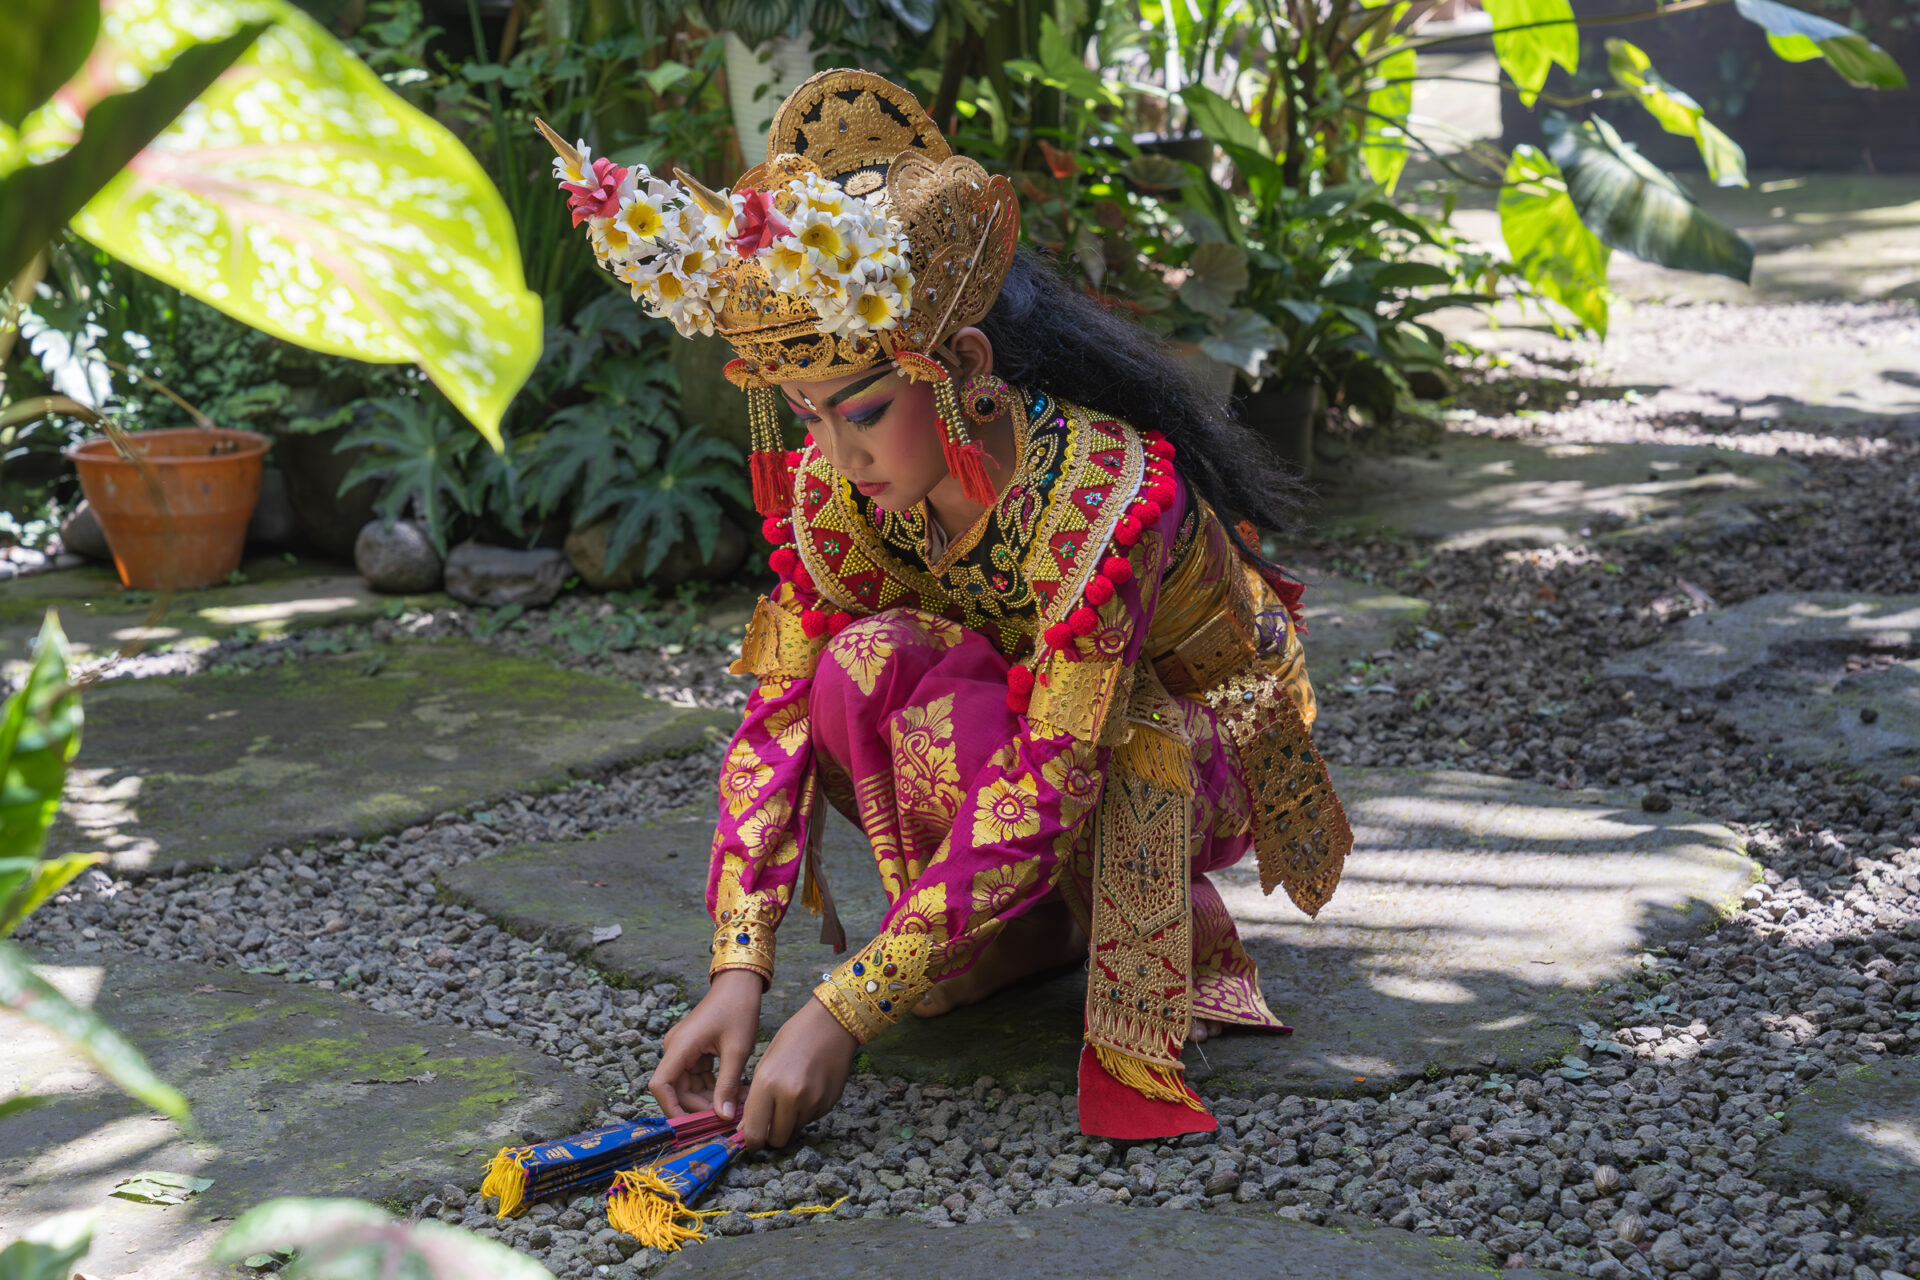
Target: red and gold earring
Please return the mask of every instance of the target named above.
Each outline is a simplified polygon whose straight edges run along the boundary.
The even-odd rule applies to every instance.
[[[778,399],[772,387],[758,384],[744,360],[734,359],[725,366],[726,376],[745,391],[747,398],[751,449],[749,467],[754,507],[764,517],[780,516],[791,509],[795,467],[799,455],[785,448],[778,413]]]
[[[1003,380],[990,373],[975,374],[968,380],[960,395],[961,409],[976,430],[982,430],[998,419],[1004,409],[1009,388]]]
[[[931,383],[943,437],[943,452],[949,473],[959,479],[967,500],[991,506],[996,500],[997,494],[986,473],[987,454],[979,442],[971,438],[966,427],[966,417],[947,369],[936,360],[915,352],[901,351],[894,355],[895,365],[911,380]]]

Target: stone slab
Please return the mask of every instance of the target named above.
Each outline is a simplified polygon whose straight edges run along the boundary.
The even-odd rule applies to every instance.
[[[1756,1172],[1762,1179],[1785,1187],[1801,1188],[1809,1181],[1840,1193],[1864,1208],[1871,1228],[1883,1234],[1920,1233],[1920,1059],[1898,1058],[1856,1067],[1839,1080],[1815,1086],[1789,1104],[1783,1133],[1763,1147]]]
[[[1628,802],[1472,774],[1343,768],[1336,779],[1356,829],[1356,849],[1334,901],[1310,922],[1281,894],[1261,896],[1252,859],[1215,877],[1262,972],[1263,987],[1276,1013],[1298,1029],[1292,1036],[1234,1034],[1187,1052],[1192,1079],[1217,1093],[1324,1093],[1383,1090],[1435,1066],[1448,1070],[1523,1065],[1568,1048],[1578,1022],[1605,1009],[1593,987],[1626,972],[1639,950],[1707,931],[1758,875],[1731,831],[1684,813],[1648,814]],[[704,989],[710,931],[702,905],[710,825],[693,822],[635,828],[591,840],[502,852],[446,874],[442,890],[531,937],[542,934],[631,982],[678,981],[696,998]],[[911,1017],[864,1049],[864,1068],[917,1080],[966,1083],[990,1074],[1012,1089],[1071,1088],[1080,1039],[1085,975],[1076,971],[928,1022]],[[853,946],[872,936],[883,910],[861,837],[835,815],[825,844],[829,882]],[[768,1033],[805,1000],[821,969],[835,962],[810,916],[796,908],[779,932],[779,962],[763,1028]],[[591,946],[590,927],[617,923],[625,930],[614,943]]]
[[[1197,1273],[1295,1280],[1408,1280],[1479,1273],[1504,1275],[1512,1280],[1545,1280],[1544,1273],[1521,1268],[1500,1273],[1497,1262],[1477,1244],[1426,1238],[1390,1227],[1348,1232],[1258,1213],[1219,1213],[1082,1204],[947,1229],[898,1218],[821,1223],[789,1231],[721,1238],[682,1251],[655,1275],[661,1280],[757,1280],[778,1274],[784,1280],[844,1280],[848,1277],[934,1275],[953,1280],[998,1280],[1010,1276],[1045,1276],[1052,1280],[1152,1280]]]
[[[225,1220],[275,1196],[355,1196],[401,1207],[447,1181],[471,1186],[492,1152],[529,1134],[571,1133],[589,1123],[600,1099],[589,1083],[551,1059],[495,1036],[374,1012],[336,993],[243,973],[114,954],[93,965],[66,957],[39,970],[57,987],[92,1006],[143,1050],[158,1072],[188,1095],[199,1132],[192,1136],[121,1094],[47,1033],[13,1027],[0,1043],[0,1078],[24,1092],[55,1096],[52,1104],[0,1121],[0,1239],[49,1214],[83,1207],[101,1212],[89,1274],[120,1275],[137,1268],[141,1280],[235,1274],[204,1261]],[[161,1208],[108,1197],[114,1184],[146,1168],[211,1177],[214,1185],[185,1205]]]
[[[194,637],[221,639],[243,628],[264,637],[318,626],[370,621],[381,616],[398,601],[409,607],[429,608],[450,603],[442,593],[402,597],[379,595],[351,568],[317,560],[273,556],[250,559],[241,566],[246,582],[177,593],[164,616],[148,626],[152,594],[126,590],[110,566],[93,565],[17,578],[0,585],[0,675],[11,675],[14,665],[24,662],[47,609],[56,609],[76,654],[98,658],[132,641],[151,647]]]
[[[1654,644],[1611,659],[1605,669],[1610,677],[1653,681],[1682,692],[1713,696],[1701,704],[1731,716],[1739,727],[1801,760],[1840,764],[1892,774],[1912,773],[1920,762],[1920,596],[1884,596],[1827,592],[1764,594],[1731,607],[1694,614],[1674,625]],[[1860,670],[1848,671],[1848,657],[1866,659]],[[1871,710],[1872,723],[1861,720],[1862,709]]]
[[[275,845],[323,837],[368,838],[515,791],[542,789],[648,758],[695,749],[738,725],[737,713],[677,708],[643,697],[623,682],[564,669],[462,640],[398,644],[244,672],[122,681],[100,685],[86,695],[87,725],[51,848],[108,851],[120,871],[186,864],[240,867]]]
[[[1434,540],[1441,549],[1462,549],[1504,540],[1538,546],[1619,538],[1695,536],[1756,519],[1747,505],[1762,500],[1777,502],[1796,496],[1805,477],[1802,467],[1788,460],[1702,446],[1673,446],[1638,443],[1552,443],[1451,433],[1425,451],[1396,455],[1351,454],[1321,471],[1322,523],[1339,532],[1391,532]]]

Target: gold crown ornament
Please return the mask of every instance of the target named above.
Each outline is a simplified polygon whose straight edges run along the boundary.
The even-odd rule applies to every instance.
[[[597,257],[654,316],[669,319],[684,336],[720,332],[737,352],[725,374],[748,394],[754,503],[764,516],[791,508],[793,459],[782,446],[774,388],[782,382],[834,380],[889,361],[912,379],[933,383],[947,463],[970,499],[989,504],[995,496],[980,443],[970,438],[947,370],[931,353],[954,332],[986,316],[1011,266],[1019,231],[1018,203],[1009,181],[954,153],[913,95],[875,74],[850,68],[817,73],[786,98],[769,126],[768,161],[743,173],[730,191],[713,192],[679,169],[668,182],[641,165],[623,168],[535,122],[558,154],[553,167],[578,227],[584,222]]]

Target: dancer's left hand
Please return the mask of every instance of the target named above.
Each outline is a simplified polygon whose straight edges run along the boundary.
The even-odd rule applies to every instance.
[[[750,1149],[786,1146],[804,1125],[829,1111],[841,1099],[859,1044],[818,1000],[809,1000],[776,1034],[755,1069],[739,1131]]]

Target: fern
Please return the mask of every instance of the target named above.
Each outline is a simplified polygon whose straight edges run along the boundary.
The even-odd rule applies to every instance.
[[[464,463],[481,437],[454,417],[437,395],[424,395],[418,398],[385,398],[364,402],[374,411],[366,423],[352,430],[335,446],[335,452],[364,447],[370,453],[347,472],[337,491],[343,494],[365,480],[385,481],[373,508],[389,527],[410,507],[424,526],[435,549],[445,557],[450,503],[461,512],[473,515],[475,507]]]
[[[602,572],[610,572],[643,538],[648,544],[641,571],[649,575],[686,530],[692,534],[703,560],[714,555],[723,512],[717,499],[725,495],[746,506],[751,502],[739,451],[728,443],[677,424],[660,433],[667,446],[655,466],[635,470],[603,487],[592,500],[575,508],[575,525],[585,524],[608,512],[614,512]]]

